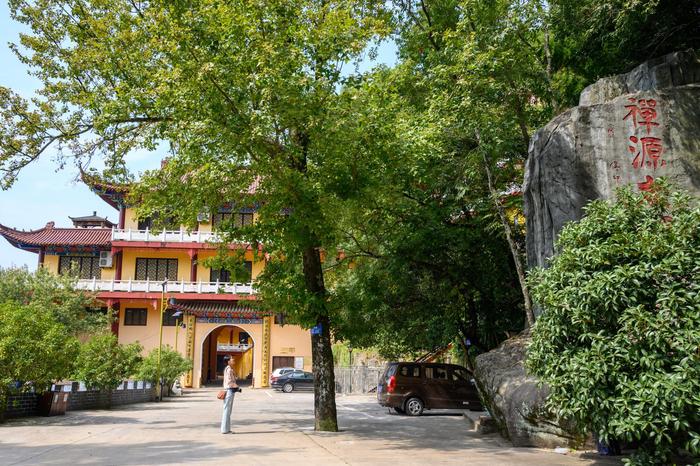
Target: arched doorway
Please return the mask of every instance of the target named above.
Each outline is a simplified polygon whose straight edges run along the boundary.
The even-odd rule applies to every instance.
[[[223,380],[223,372],[225,368],[224,356],[228,355],[236,359],[234,368],[239,385],[248,385],[252,383],[253,371],[253,354],[254,342],[251,335],[243,329],[234,325],[223,325],[212,330],[202,343],[202,357],[201,386],[212,385],[221,385]]]

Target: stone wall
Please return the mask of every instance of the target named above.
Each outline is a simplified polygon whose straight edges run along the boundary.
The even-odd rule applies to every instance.
[[[37,414],[38,404],[37,395],[33,393],[21,393],[23,394],[13,395],[8,398],[7,408],[3,414],[5,418],[18,418],[22,417],[33,416]]]
[[[69,401],[69,406],[68,410],[99,409],[109,408],[110,404],[110,394],[106,391],[98,391],[92,390],[81,391],[75,390],[75,384],[74,389],[71,393]],[[122,405],[152,401],[155,399],[155,392],[153,388],[147,388],[143,385],[137,385],[141,388],[128,388],[125,381],[123,388],[111,391],[111,407]]]
[[[88,390],[81,384],[76,381],[71,384],[61,387],[63,392],[70,393],[67,411],[90,409],[104,409],[110,407],[110,394],[106,391]],[[123,383],[119,388],[111,392],[111,407],[122,405],[153,401],[156,394],[150,383],[129,381]],[[8,397],[8,407],[3,414],[5,419],[32,416],[38,415],[38,396],[34,393],[24,393]],[[55,392],[57,387],[53,387]]]

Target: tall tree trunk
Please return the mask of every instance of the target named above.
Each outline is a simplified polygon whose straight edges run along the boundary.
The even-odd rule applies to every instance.
[[[307,290],[311,292],[315,298],[312,302],[317,319],[316,328],[320,328],[320,332],[312,332],[312,363],[314,375],[314,399],[315,431],[338,431],[335,397],[335,382],[333,357],[331,347],[330,322],[325,305],[325,287],[319,247],[309,246],[303,250],[303,271]]]
[[[520,250],[513,237],[512,230],[499,196],[494,185],[490,168],[485,152],[482,150],[482,156],[487,177],[488,189],[495,206],[507,240],[514,262],[524,300],[525,313],[527,322],[526,328],[533,327],[535,320],[532,308],[532,303],[525,277],[524,267],[523,267]],[[477,129],[476,133],[477,141],[481,142],[480,134]]]

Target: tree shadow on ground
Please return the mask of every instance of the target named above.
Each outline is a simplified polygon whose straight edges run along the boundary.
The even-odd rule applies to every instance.
[[[256,445],[234,445],[224,448],[213,443],[192,441],[158,441],[146,443],[123,445],[112,445],[105,443],[85,443],[44,446],[33,446],[25,444],[2,444],[3,464],[10,465],[20,463],[27,464],[62,465],[73,462],[77,464],[93,464],[97,465],[112,464],[129,465],[191,463],[221,459],[220,463],[228,462],[234,455],[264,455],[281,451],[273,447]],[[60,454],[53,452],[60,448]]]

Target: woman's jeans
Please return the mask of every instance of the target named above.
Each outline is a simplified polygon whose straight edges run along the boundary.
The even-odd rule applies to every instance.
[[[222,419],[221,424],[221,433],[226,433],[230,431],[230,426],[231,422],[230,420],[235,393],[234,390],[229,388],[226,392],[226,396],[223,403],[224,403]]]

